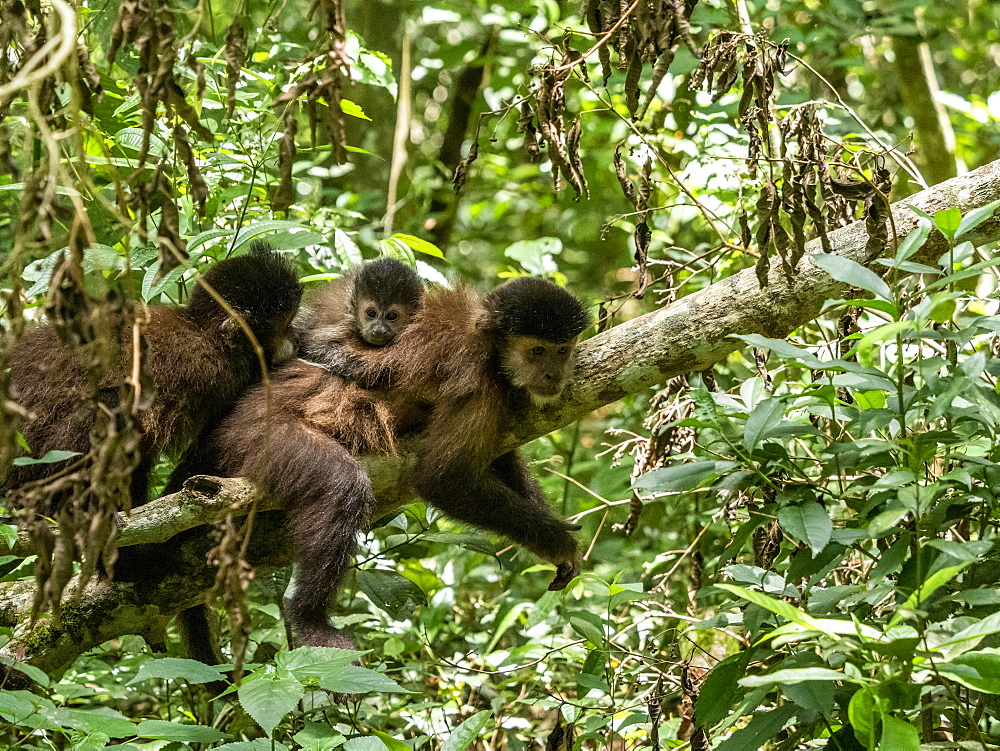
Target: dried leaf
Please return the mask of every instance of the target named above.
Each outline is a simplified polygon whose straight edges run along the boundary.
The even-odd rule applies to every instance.
[[[469,168],[478,156],[478,143],[474,140],[468,154],[459,164],[456,169],[453,179],[453,187],[456,193],[460,192],[467,179]]]
[[[279,145],[279,161],[278,170],[280,178],[278,186],[271,200],[272,211],[276,213],[283,212],[287,215],[295,196],[292,173],[296,155],[296,143],[295,139],[298,126],[294,116],[288,115],[285,120],[285,130]]]
[[[247,36],[244,17],[240,14],[235,14],[229,28],[224,47],[224,56],[227,63],[227,84],[228,96],[227,117],[232,117],[236,106],[236,93],[244,60],[247,53]]]

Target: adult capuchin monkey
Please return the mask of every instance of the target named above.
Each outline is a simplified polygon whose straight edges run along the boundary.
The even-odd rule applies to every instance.
[[[143,356],[154,388],[150,406],[140,414],[140,461],[131,478],[132,505],[147,503],[150,472],[160,452],[180,454],[205,428],[224,415],[239,395],[262,376],[254,344],[243,329],[201,284],[196,285],[183,306],[151,306]],[[18,426],[34,456],[40,457],[52,449],[88,453],[98,405],[86,402],[87,376],[76,355],[59,341],[51,324],[31,327],[9,354],[11,396],[27,414]],[[204,273],[203,280],[242,317],[263,350],[265,361],[271,366],[294,355],[295,345],[290,338],[291,328],[303,291],[290,264],[266,243],[257,240],[246,254],[218,262]],[[119,388],[132,371],[132,346],[124,346],[121,361],[107,373],[99,386],[98,403],[115,404],[119,398]],[[13,490],[64,469],[72,460],[13,468],[0,486],[0,490]]]
[[[580,302],[568,292],[545,280],[521,277],[498,288],[484,300],[467,288],[427,291],[411,321],[391,345],[377,350],[354,348],[347,357],[347,372],[360,383],[387,385],[371,393],[390,416],[384,423],[373,421],[375,431],[422,428],[412,481],[422,499],[456,520],[506,536],[557,567],[550,589],[563,589],[581,568],[573,526],[555,516],[517,451],[502,451],[505,433],[521,410],[557,400],[570,374],[574,345],[590,318]],[[345,445],[375,444],[367,432],[351,436],[345,422],[330,421],[323,429],[303,415],[300,393],[280,377],[285,368],[273,379],[273,402],[282,405],[282,418],[267,424],[266,406],[253,391],[199,444],[199,454],[171,483],[176,488],[185,477],[198,473],[249,477],[284,499],[297,550],[297,585],[286,612],[296,638],[301,644],[352,648],[352,640],[329,625],[326,603],[344,577],[359,533],[374,502],[369,478]],[[323,390],[331,415],[338,412],[338,398],[350,403],[349,391],[358,388],[331,374]]]
[[[190,449],[169,480],[166,492],[177,492],[187,478],[195,474],[249,478],[286,503],[298,569],[297,587],[286,608],[297,637],[305,644],[354,648],[352,641],[329,626],[325,602],[348,568],[355,549],[357,532],[367,523],[374,500],[368,476],[354,457],[361,454],[395,454],[397,434],[420,424],[425,414],[419,405],[402,403],[381,374],[367,380],[365,389],[343,377],[358,368],[362,357],[377,361],[416,316],[424,288],[416,271],[394,259],[386,257],[368,263],[328,285],[313,303],[300,333],[302,358],[285,364],[271,375],[270,400],[263,386],[248,391],[222,423]],[[207,614],[203,606],[184,611],[177,620],[188,655],[204,662],[218,662],[215,646],[205,640]]]

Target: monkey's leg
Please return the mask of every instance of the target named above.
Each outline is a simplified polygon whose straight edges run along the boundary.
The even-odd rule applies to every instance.
[[[291,423],[278,426],[268,453],[266,487],[286,499],[286,506],[296,550],[296,586],[285,611],[296,637],[305,645],[354,649],[353,640],[330,625],[327,615],[327,602],[340,585],[353,557],[357,534],[368,520],[374,501],[370,480],[362,467],[339,443],[302,425]]]

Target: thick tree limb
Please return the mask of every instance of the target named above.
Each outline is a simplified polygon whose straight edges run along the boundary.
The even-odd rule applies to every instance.
[[[756,333],[780,339],[818,315],[826,301],[839,298],[846,288],[811,263],[807,254],[792,277],[783,272],[779,260],[772,263],[766,286],[761,287],[752,268],[730,277],[660,310],[622,324],[581,344],[574,380],[559,405],[526,416],[509,439],[510,448],[550,432],[628,394],[637,393],[682,373],[704,370],[743,345],[732,335]],[[243,481],[196,480],[181,493],[147,504],[124,523],[120,539],[123,548],[148,543],[163,543],[150,551],[148,566],[156,570],[156,578],[138,587],[127,582],[92,584],[61,627],[31,627],[26,620],[31,595],[22,584],[0,591],[0,622],[16,627],[13,646],[23,651],[29,661],[50,672],[60,669],[78,654],[114,636],[138,632],[156,643],[167,620],[180,610],[201,601],[214,580],[214,570],[205,564],[204,554],[211,546],[211,536],[201,525],[211,524],[235,509],[248,509],[255,495]],[[950,206],[966,212],[1000,198],[1000,162],[996,162],[911,197],[905,202],[930,213]],[[412,499],[408,475],[411,462],[404,447],[402,460],[383,457],[367,461],[379,501],[378,516]],[[282,565],[288,560],[288,547],[282,539],[280,515],[264,514],[258,517],[255,556],[258,567]],[[861,222],[831,233],[829,242],[836,252],[863,263],[867,235]],[[893,230],[900,239],[916,226],[918,215],[901,202],[892,206]],[[1000,240],[1000,219],[994,218],[979,227],[973,244]],[[937,258],[947,250],[943,237],[932,236],[918,258]],[[260,499],[261,510],[277,507],[270,499]],[[142,561],[140,548],[125,558]],[[808,244],[808,254],[819,249],[819,241]]]

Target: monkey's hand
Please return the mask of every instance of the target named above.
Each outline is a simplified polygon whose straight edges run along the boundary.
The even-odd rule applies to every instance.
[[[563,590],[569,583],[573,579],[581,572],[582,565],[579,556],[575,556],[570,560],[557,565],[556,576],[548,586],[548,590],[553,591]]]
[[[581,525],[562,522],[562,525],[568,539],[568,543],[565,548],[565,557],[560,561],[553,561],[557,567],[556,574],[548,588],[551,591],[563,590],[573,578],[580,574],[582,567],[582,561],[578,551],[575,538],[569,533],[581,530]]]

